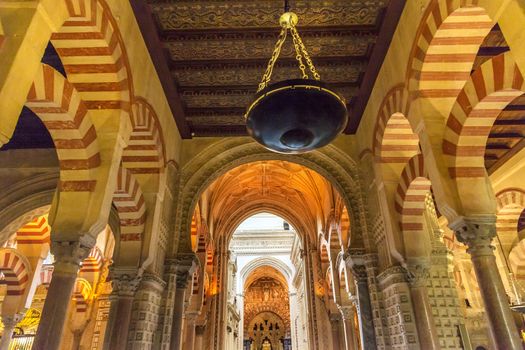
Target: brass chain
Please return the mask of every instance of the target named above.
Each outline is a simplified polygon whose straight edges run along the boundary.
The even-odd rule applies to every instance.
[[[296,27],[293,24],[290,29],[291,32],[293,37],[298,41],[299,46],[312,74],[314,79],[316,80],[320,80],[320,76],[316,70],[316,69],[307,51],[305,46],[302,41],[297,31]]]
[[[301,71],[303,79],[308,79],[309,77],[307,73],[305,63],[304,65],[303,59],[305,60],[312,75],[315,80],[320,80],[320,76],[317,71],[309,55],[303,42],[302,41],[294,24],[293,23],[288,27],[283,25],[277,41],[265,72],[260,83],[259,84],[257,92],[259,92],[268,86],[273,72],[274,66],[280,54],[283,45],[286,39],[288,30],[289,29],[291,34],[296,55],[295,57],[299,64],[299,68]]]
[[[308,75],[306,72],[306,68],[303,62],[303,56],[301,52],[298,36],[296,31],[291,30],[292,37],[293,39],[293,43],[296,53],[296,58],[299,64],[299,67],[302,73],[302,78],[304,79],[308,79]],[[294,26],[290,27],[293,28],[293,27]]]
[[[266,70],[264,74],[261,82],[259,85],[257,92],[261,91],[263,89],[267,86],[270,80],[273,70],[275,63],[280,54],[282,46],[286,39],[287,35],[287,29],[283,26],[271,57]]]

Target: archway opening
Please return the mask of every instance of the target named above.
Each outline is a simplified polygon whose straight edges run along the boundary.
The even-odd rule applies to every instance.
[[[317,288],[325,282],[327,274],[333,274],[334,285],[339,285],[338,272],[346,262],[341,258],[352,241],[352,210],[346,206],[346,201],[333,183],[315,170],[295,162],[284,160],[262,159],[211,174],[208,187],[199,192],[188,228],[188,245],[196,254],[200,262],[200,268],[193,272],[192,284],[185,290],[189,296],[186,314],[197,314],[196,325],[205,329],[201,340],[213,348],[259,349],[265,346],[272,349],[301,349],[310,347],[310,342],[324,342],[326,346],[332,347],[331,338],[320,338],[316,322],[329,322],[330,317],[340,316],[337,303],[346,298],[341,298],[339,289],[335,297],[330,288]],[[269,318],[264,318],[262,334],[259,321],[256,334],[251,323],[260,313],[274,312],[280,321],[270,322]],[[330,252],[328,265],[321,265],[321,244]],[[278,333],[275,327],[276,322],[279,326]],[[271,337],[269,327],[272,323]]]

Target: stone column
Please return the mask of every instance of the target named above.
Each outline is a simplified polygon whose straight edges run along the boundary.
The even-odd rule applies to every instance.
[[[61,242],[54,241],[51,246],[51,250],[55,258],[53,276],[48,291],[33,347],[34,350],[58,350],[65,324],[69,304],[77,276],[81,261],[89,255],[90,248],[77,241]]]
[[[4,326],[2,337],[0,343],[0,350],[8,350],[10,341],[11,341],[15,326],[20,322],[24,315],[23,313],[12,315],[6,315],[2,316],[2,322]]]
[[[187,312],[185,315],[185,333],[184,346],[184,350],[189,350],[198,349],[200,348],[195,348],[195,342],[196,324],[196,320],[199,314],[200,313],[194,312]]]
[[[341,313],[343,324],[344,330],[345,346],[346,344],[345,350],[358,350],[358,343],[357,338],[355,333],[354,322],[354,306],[340,306],[339,309]]]
[[[416,324],[421,348],[426,349],[440,349],[439,340],[436,329],[426,285],[429,274],[429,265],[427,261],[409,265],[406,271],[407,279],[409,283],[412,302],[413,307],[416,320]]]
[[[366,270],[364,265],[352,265],[352,271],[356,286],[357,302],[356,307],[358,312],[359,326],[361,342],[361,346],[363,350],[369,350],[376,349],[375,335],[371,305]]]
[[[114,350],[124,350],[127,348],[128,336],[132,310],[133,300],[135,293],[140,282],[140,277],[137,277],[135,269],[124,272],[118,269],[113,272],[112,281],[113,290],[110,296],[111,303],[110,316],[110,321],[108,327],[107,333],[109,337],[109,349]]]
[[[203,349],[204,349],[204,339],[205,329],[206,329],[205,325],[197,325],[195,328],[195,338],[194,349],[198,350]]]
[[[192,253],[178,255],[177,258],[169,260],[168,265],[170,275],[171,274],[175,274],[176,278],[176,287],[174,299],[174,304],[170,337],[170,350],[181,350],[182,340],[182,319],[184,311],[185,295],[186,288],[187,288],[189,279],[196,265],[195,255]]]
[[[340,323],[341,315],[337,313],[331,313],[330,315],[330,319],[332,335],[332,342],[333,350],[338,350],[342,349],[340,339]]]
[[[457,239],[468,247],[467,251],[471,256],[471,258],[486,311],[485,314],[488,320],[490,331],[495,343],[493,348],[500,349],[522,349],[520,337],[509,306],[509,302],[497,267],[494,252],[494,247],[491,243],[496,234],[496,216],[487,215],[481,216],[473,217],[462,217],[449,225],[454,231]]]

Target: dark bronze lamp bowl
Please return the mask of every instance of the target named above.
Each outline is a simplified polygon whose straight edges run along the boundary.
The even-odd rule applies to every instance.
[[[348,118],[348,113],[344,101],[334,92],[327,88],[323,82],[310,79],[294,79],[277,82],[268,86],[256,94],[246,113],[247,132],[258,142],[270,150],[281,153],[294,154],[307,152],[324,146],[331,142],[346,126]]]

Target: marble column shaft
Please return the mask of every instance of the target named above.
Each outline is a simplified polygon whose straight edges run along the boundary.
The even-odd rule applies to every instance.
[[[182,326],[185,298],[185,293],[189,279],[196,265],[196,257],[192,252],[187,254],[182,254],[174,259],[170,259],[167,264],[168,269],[168,273],[176,279],[176,286],[174,298],[172,321],[170,335],[170,350],[180,350],[182,343]]]
[[[90,248],[83,246],[78,242],[52,242],[52,252],[55,258],[53,277],[50,284],[41,317],[37,332],[32,349],[37,350],[58,350],[60,346],[61,341],[68,309],[80,264],[83,259],[89,255]]]
[[[108,330],[110,338],[109,345],[109,349],[114,350],[125,350],[127,347],[129,330],[131,318],[133,299],[136,291],[139,284],[140,280],[135,274],[132,273],[128,274],[116,274],[113,279],[113,292],[110,298],[112,299],[110,314],[111,324]]]
[[[203,349],[204,349],[204,340],[205,326],[199,325],[195,327],[195,338],[194,349],[198,350]]]
[[[340,320],[341,316],[336,314],[332,314],[334,315],[330,315],[330,319],[332,334],[332,340],[333,350],[339,350],[343,347],[341,347],[340,336]]]
[[[182,330],[182,326],[184,307],[185,292],[187,283],[183,284],[181,280],[180,282],[177,282],[177,287],[175,293],[174,307],[173,312],[171,332],[170,341],[170,350],[181,350]]]
[[[354,279],[356,283],[357,303],[360,333],[361,339],[361,346],[363,350],[369,350],[376,349],[376,345],[374,328],[372,311],[369,291],[366,271],[363,265],[353,266],[352,270],[354,275]]]
[[[23,314],[17,314],[10,316],[6,315],[2,316],[2,322],[4,326],[2,337],[0,343],[0,350],[8,350],[10,342],[12,338],[15,326],[19,323],[23,316]]]
[[[421,348],[426,349],[440,349],[439,340],[436,329],[426,285],[429,274],[429,267],[425,264],[418,264],[409,267],[407,271],[407,278],[409,282],[410,289],[413,308],[416,320],[416,326],[418,333],[419,340]]]
[[[354,322],[354,306],[342,306],[339,307],[342,317],[344,334],[345,336],[345,340],[346,350],[358,350],[358,342],[357,337],[355,333]]]
[[[184,346],[184,350],[190,350],[197,349],[197,350],[200,348],[195,348],[195,343],[196,323],[196,319],[199,315],[196,313],[186,313],[185,322],[185,333]]]
[[[461,218],[450,225],[459,241],[467,245],[467,252],[470,254],[484,304],[491,334],[495,344],[493,344],[495,349],[522,349],[522,345],[516,325],[513,318],[509,303],[496,262],[494,251],[494,247],[491,243],[496,234],[496,216],[481,216],[477,217],[471,217]]]

